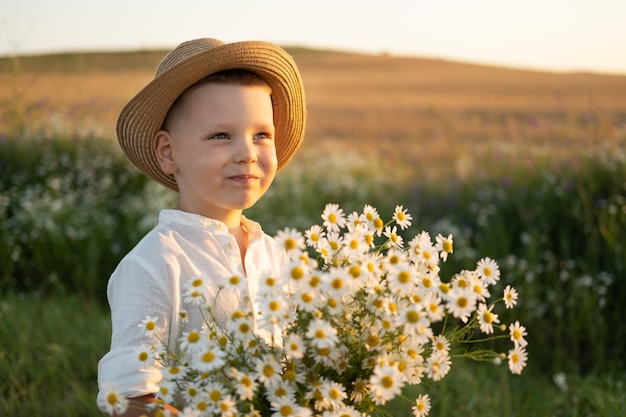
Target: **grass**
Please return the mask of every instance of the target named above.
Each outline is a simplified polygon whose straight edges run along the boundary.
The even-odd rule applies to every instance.
[[[325,202],[336,201],[348,210],[360,210],[365,202],[375,205],[385,217],[391,215],[394,204],[404,204],[415,216],[416,227],[435,233],[454,233],[455,251],[447,263],[455,270],[473,265],[478,256],[490,256],[499,261],[503,275],[501,285],[510,284],[519,290],[522,302],[513,315],[529,329],[530,368],[520,377],[504,376],[501,369],[462,363],[443,385],[432,386],[433,415],[452,415],[460,412],[485,415],[618,415],[625,372],[621,347],[626,343],[626,331],[621,314],[626,292],[620,277],[625,272],[623,238],[626,232],[626,204],[623,185],[613,179],[626,177],[626,159],[619,147],[608,152],[603,148],[572,166],[561,165],[557,177],[548,165],[536,165],[533,171],[520,167],[511,178],[423,183],[417,188],[404,176],[372,175],[372,165],[378,160],[372,155],[342,152],[320,159],[317,153],[302,152],[302,163],[288,165],[266,197],[247,215],[260,221],[270,234],[287,225],[302,228],[316,222]],[[123,162],[123,157],[108,142],[59,139],[40,141],[4,142],[0,162],[4,173],[0,203],[2,259],[0,303],[3,319],[0,329],[0,414],[60,415],[93,415],[97,359],[106,352],[110,330],[103,291],[109,275],[118,260],[155,221],[159,207],[170,205],[173,195],[161,192]],[[570,387],[565,391],[552,381],[553,377],[565,374]],[[408,168],[389,163],[399,174]]]
[[[625,414],[623,397],[626,368],[622,348],[626,343],[626,327],[623,323],[626,225],[626,129],[625,78],[584,74],[554,74],[491,68],[441,61],[294,50],[307,86],[309,125],[303,148],[279,176],[266,197],[247,213],[272,234],[286,225],[302,228],[314,223],[326,202],[337,202],[349,210],[359,210],[368,202],[388,216],[396,204],[404,204],[415,217],[415,227],[454,236],[455,251],[449,263],[453,269],[473,264],[479,255],[495,257],[503,271],[502,285],[513,284],[522,297],[515,315],[529,330],[530,367],[521,377],[508,375],[505,369],[458,361],[441,384],[418,387],[433,396],[433,416],[464,414],[487,416],[616,416]],[[117,54],[23,58],[18,73],[0,63],[0,82],[14,88],[0,91],[0,172],[0,314],[5,320],[0,321],[0,415],[98,415],[95,404],[97,360],[107,351],[110,328],[104,294],[105,283],[116,263],[155,222],[159,207],[170,206],[175,197],[138,174],[126,161],[112,141],[115,118],[122,104],[150,78],[158,55]]]
[[[0,302],[1,316],[11,318],[0,321],[0,377],[0,415],[59,416],[101,416],[95,404],[97,370],[97,361],[108,349],[110,326],[108,313],[99,301],[74,295],[56,296],[5,294]],[[546,374],[533,366],[520,376],[510,375],[504,366],[496,367],[454,359],[451,373],[438,384],[408,388],[412,392],[428,393],[433,401],[430,416],[479,415],[486,417],[515,416],[621,416],[626,412],[626,404],[623,400],[625,378],[623,373],[581,376],[573,374]],[[400,399],[389,406],[394,415],[408,415],[407,404]]]
[[[3,319],[0,325],[0,338],[2,346],[0,353],[0,415],[31,416],[89,416],[100,415],[94,403],[97,390],[97,362],[107,349],[109,341],[110,325],[106,309],[102,303],[76,295],[54,296],[33,293],[24,295],[5,294],[0,301],[0,309]]]

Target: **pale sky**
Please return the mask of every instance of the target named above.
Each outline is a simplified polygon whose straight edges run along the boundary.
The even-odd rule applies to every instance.
[[[475,63],[556,71],[588,71],[626,75],[626,0],[377,0],[217,0],[110,0],[93,2],[88,0],[2,0],[0,4],[0,55],[150,48],[171,48],[186,40],[201,37],[213,37],[228,42],[257,39],[274,42],[284,46],[299,46],[455,60]]]

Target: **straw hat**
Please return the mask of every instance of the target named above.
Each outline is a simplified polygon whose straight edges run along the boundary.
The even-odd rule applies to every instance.
[[[154,79],[127,103],[117,120],[117,134],[120,145],[128,159],[146,175],[172,190],[179,191],[174,176],[162,172],[153,149],[153,138],[162,127],[165,118],[172,104],[187,88],[208,75],[228,69],[244,69],[255,73],[266,81],[271,88],[274,107],[274,122],[276,130],[276,146],[278,169],[282,168],[291,158],[301,143],[304,133],[306,112],[303,85],[298,69],[291,56],[278,46],[272,43],[260,41],[250,41],[230,43],[226,44],[216,39],[203,38],[184,42],[167,54],[158,66]]]

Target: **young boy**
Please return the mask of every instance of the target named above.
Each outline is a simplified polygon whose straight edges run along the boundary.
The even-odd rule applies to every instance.
[[[257,292],[261,275],[278,274],[286,261],[284,252],[277,243],[263,232],[258,224],[245,218],[241,212],[256,203],[268,189],[277,171],[289,161],[302,141],[305,123],[305,109],[303,85],[296,65],[286,52],[274,44],[255,41],[226,44],[214,39],[197,39],[180,44],[166,56],[158,67],[155,78],[129,102],[120,114],[117,131],[120,144],[126,155],[142,172],[163,185],[180,193],[176,208],[161,210],[158,223],[120,263],[110,278],[107,292],[112,315],[112,349],[100,360],[98,403],[101,409],[107,409],[106,391],[113,386],[119,395],[133,399],[125,415],[146,415],[142,406],[152,401],[161,377],[159,366],[141,367],[137,358],[137,348],[160,341],[170,345],[177,341],[183,326],[191,329],[200,328],[203,318],[194,306],[184,301],[185,283],[194,276],[204,276],[208,293],[215,297],[216,319],[222,324],[241,303],[251,303]],[[247,277],[247,290],[236,293],[220,290],[220,283],[234,275]],[[158,331],[155,335],[140,328],[145,321],[157,320]]]

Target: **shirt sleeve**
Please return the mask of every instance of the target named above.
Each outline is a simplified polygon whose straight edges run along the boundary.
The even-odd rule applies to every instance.
[[[139,259],[130,258],[122,260],[108,282],[107,294],[111,310],[112,329],[111,349],[98,363],[98,379],[99,391],[97,401],[100,408],[104,408],[104,387],[112,387],[121,395],[131,398],[154,393],[158,391],[157,383],[161,380],[161,365],[157,363],[151,366],[142,365],[138,359],[139,349],[162,342],[169,343],[169,333],[162,329],[169,329],[172,315],[172,307],[169,292],[162,287],[158,280],[154,279],[156,273],[152,266]],[[156,319],[157,331],[153,336],[147,336],[145,331],[140,326],[145,318]]]

